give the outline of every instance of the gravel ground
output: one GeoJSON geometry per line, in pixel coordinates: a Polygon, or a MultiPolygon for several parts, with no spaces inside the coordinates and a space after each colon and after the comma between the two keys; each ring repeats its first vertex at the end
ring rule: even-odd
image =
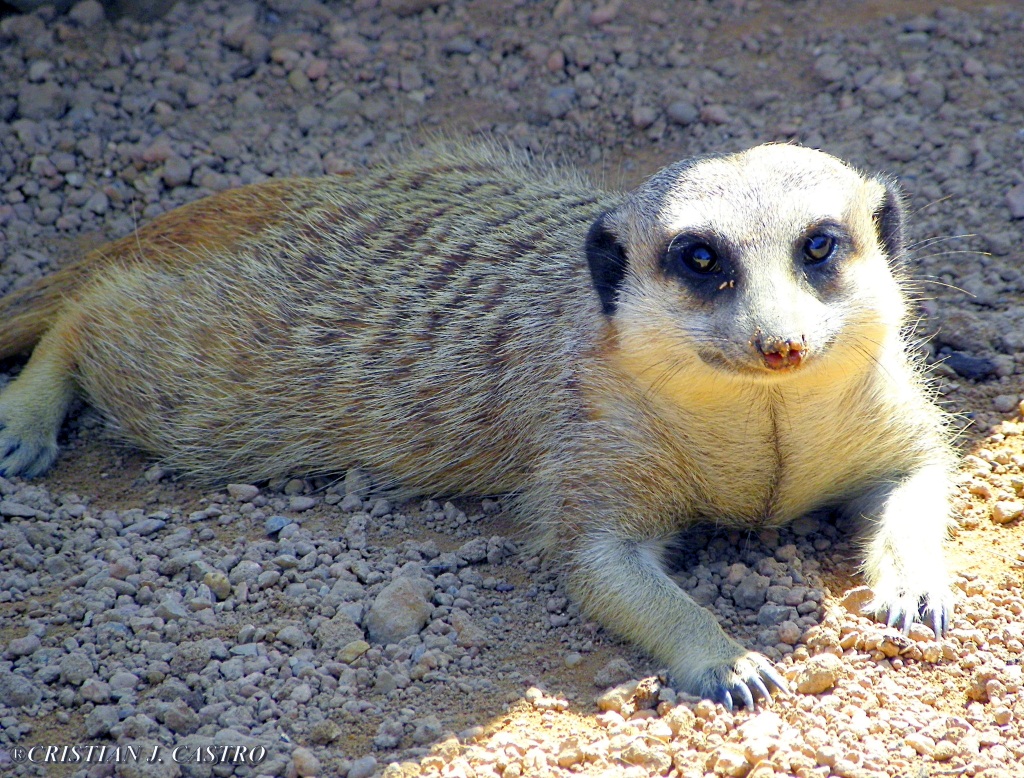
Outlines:
{"type": "Polygon", "coordinates": [[[906,637],[856,615],[866,595],[856,575],[856,539],[825,515],[755,535],[694,533],[678,561],[678,580],[735,635],[777,661],[794,690],[768,708],[734,714],[663,687],[658,666],[579,616],[544,561],[520,552],[514,521],[494,500],[392,505],[356,470],[336,482],[291,481],[204,491],[103,438],[102,421],[86,408],[70,422],[56,469],[38,482],[0,479],[0,766],[12,775],[121,776],[543,776],[547,775],[817,777],[1019,776],[1024,756],[1024,576],[1024,421],[1024,322],[1021,225],[1024,214],[1024,15],[1018,8],[908,0],[890,17],[878,2],[530,2],[526,0],[366,0],[180,4],[159,22],[107,21],[98,2],[86,0],[61,17],[44,11],[0,18],[0,293],[14,289],[162,211],[214,191],[275,176],[342,172],[437,136],[488,133],[586,169],[612,186],[631,185],[672,159],[772,140],[797,141],[899,176],[909,193],[923,333],[943,404],[962,415],[961,517],[951,547],[959,607],[947,638],[918,627],[906,637]],[[89,762],[13,764],[14,746],[76,747],[89,762]]]}

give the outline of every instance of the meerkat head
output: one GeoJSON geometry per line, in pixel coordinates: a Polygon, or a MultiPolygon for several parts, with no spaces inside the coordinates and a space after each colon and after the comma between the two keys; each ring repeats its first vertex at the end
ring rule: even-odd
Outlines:
{"type": "Polygon", "coordinates": [[[844,370],[870,361],[898,335],[905,317],[905,302],[892,270],[903,253],[903,210],[897,185],[889,179],[866,177],[826,153],[789,145],[766,145],[733,155],[682,161],[662,170],[629,195],[621,206],[602,215],[589,230],[586,247],[593,283],[621,349],[653,364],[676,365],[691,363],[716,372],[760,380],[786,380],[830,367],[844,370]]]}

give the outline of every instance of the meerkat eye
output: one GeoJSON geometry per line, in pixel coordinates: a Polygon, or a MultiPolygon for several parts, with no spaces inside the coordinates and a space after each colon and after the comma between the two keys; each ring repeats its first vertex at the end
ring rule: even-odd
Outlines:
{"type": "Polygon", "coordinates": [[[684,236],[678,236],[669,246],[667,251],[668,259],[671,264],[681,264],[690,271],[702,275],[707,275],[718,272],[721,268],[718,254],[711,246],[701,241],[695,241],[692,237],[684,236]]]}
{"type": "Polygon", "coordinates": [[[834,237],[826,233],[816,233],[807,238],[803,246],[804,261],[808,264],[818,264],[824,262],[830,258],[835,251],[837,242],[834,237]]]}

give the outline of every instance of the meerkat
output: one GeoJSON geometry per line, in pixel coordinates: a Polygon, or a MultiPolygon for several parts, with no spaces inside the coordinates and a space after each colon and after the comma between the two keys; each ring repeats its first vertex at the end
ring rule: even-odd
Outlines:
{"type": "Polygon", "coordinates": [[[725,704],[752,707],[786,685],[768,660],[735,641],[667,575],[664,563],[668,541],[695,521],[746,529],[775,527],[825,505],[866,523],[863,572],[875,593],[870,612],[906,629],[917,618],[944,632],[953,606],[943,555],[953,458],[943,417],[907,344],[908,299],[902,283],[904,212],[896,183],[861,173],[826,153],[785,144],[673,163],[629,193],[605,192],[579,176],[495,148],[449,145],[354,174],[267,182],[217,194],[175,210],[0,302],[0,356],[35,349],[23,370],[0,396],[0,474],[30,476],[42,474],[56,457],[58,429],[76,393],[102,411],[122,438],[207,482],[258,482],[285,474],[335,474],[359,464],[405,495],[510,494],[514,512],[563,567],[568,590],[590,617],[664,661],[679,688],[725,704]]]}

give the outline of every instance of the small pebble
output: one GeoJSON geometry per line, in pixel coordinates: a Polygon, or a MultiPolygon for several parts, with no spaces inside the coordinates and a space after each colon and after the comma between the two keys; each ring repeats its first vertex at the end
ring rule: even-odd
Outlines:
{"type": "MultiPolygon", "coordinates": [[[[321,765],[319,760],[310,749],[299,747],[292,752],[292,759],[297,775],[305,778],[319,775],[321,770],[321,765]]],[[[351,768],[349,774],[351,777],[351,768]]]]}
{"type": "Polygon", "coordinates": [[[260,492],[259,488],[253,485],[245,484],[228,484],[227,489],[230,496],[238,502],[248,502],[254,499],[260,492]]]}
{"type": "Polygon", "coordinates": [[[293,520],[283,516],[275,515],[266,519],[264,526],[265,531],[268,536],[272,536],[279,532],[287,526],[293,523],[293,520]]]}
{"type": "Polygon", "coordinates": [[[1017,501],[1002,500],[994,503],[992,507],[992,518],[995,523],[1000,524],[1007,524],[1021,517],[1024,512],[1024,503],[1017,501]]]}
{"type": "Polygon", "coordinates": [[[844,674],[843,661],[838,657],[828,652],[808,659],[798,670],[793,682],[797,691],[804,694],[819,694],[832,688],[844,674]]]}

